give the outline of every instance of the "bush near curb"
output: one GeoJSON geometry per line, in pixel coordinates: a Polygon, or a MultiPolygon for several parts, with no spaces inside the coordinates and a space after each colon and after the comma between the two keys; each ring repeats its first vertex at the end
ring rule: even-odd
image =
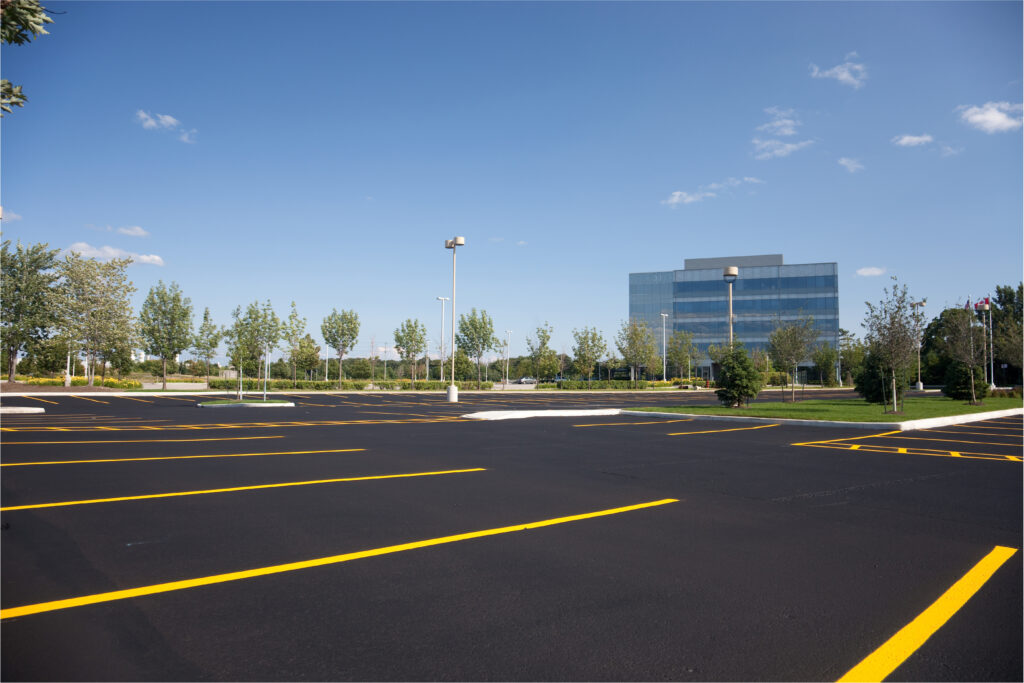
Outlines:
{"type": "MultiPolygon", "coordinates": [[[[120,389],[138,389],[142,387],[141,383],[134,380],[118,380],[111,378],[102,382],[94,381],[95,385],[109,388],[120,389]]],[[[28,378],[25,382],[30,385],[41,386],[63,386],[65,381],[61,378],[28,378]]],[[[82,377],[73,377],[70,382],[70,386],[87,386],[88,382],[86,378],[82,377]]]]}
{"type": "MultiPolygon", "coordinates": [[[[315,381],[301,380],[294,383],[290,380],[270,380],[267,384],[267,389],[274,391],[352,391],[367,390],[370,386],[369,380],[342,380],[340,390],[338,381],[315,381]]],[[[375,390],[385,390],[444,391],[450,383],[433,380],[417,381],[413,387],[410,380],[381,380],[372,384],[375,390]]],[[[238,380],[220,379],[210,379],[210,390],[237,390],[239,384],[238,380]]],[[[245,391],[263,391],[264,380],[243,379],[243,387],[245,391]]],[[[455,383],[459,390],[477,389],[476,382],[461,381],[455,383]]],[[[482,382],[481,389],[491,389],[493,382],[482,382]]]]}

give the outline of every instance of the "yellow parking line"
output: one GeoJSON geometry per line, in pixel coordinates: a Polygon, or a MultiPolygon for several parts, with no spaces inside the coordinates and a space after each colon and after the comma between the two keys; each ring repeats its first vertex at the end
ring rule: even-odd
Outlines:
{"type": "Polygon", "coordinates": [[[139,440],[85,440],[63,441],[36,441],[14,442],[4,441],[3,445],[63,445],[96,444],[141,443],[167,443],[190,442],[225,441],[242,440],[271,439],[284,438],[283,434],[274,436],[253,436],[187,439],[161,439],[139,440]]]}
{"type": "Polygon", "coordinates": [[[667,435],[671,436],[695,434],[701,434],[714,433],[738,431],[760,429],[780,426],[777,424],[769,424],[767,425],[759,425],[750,427],[734,428],[715,430],[700,431],[676,433],[670,433],[667,435]]]}
{"type": "Polygon", "coordinates": [[[631,425],[638,425],[661,424],[693,421],[692,417],[691,419],[659,420],[653,421],[635,422],[604,423],[573,425],[573,427],[591,427],[608,426],[631,425]]]}
{"type": "Polygon", "coordinates": [[[244,457],[261,456],[286,455],[320,454],[327,453],[358,452],[367,450],[362,448],[352,448],[350,449],[337,449],[304,451],[225,454],[175,456],[144,457],[136,458],[115,458],[80,460],[41,461],[35,462],[13,463],[1,463],[0,467],[80,464],[166,460],[209,458],[244,457]]]}
{"type": "Polygon", "coordinates": [[[895,436],[888,436],[887,439],[900,439],[920,441],[930,441],[944,443],[965,443],[983,445],[1019,446],[1019,442],[1014,443],[986,442],[981,442],[968,440],[944,438],[932,439],[921,437],[895,436]]]}
{"type": "Polygon", "coordinates": [[[865,435],[853,437],[846,437],[829,440],[806,442],[796,443],[790,444],[794,446],[806,446],[820,444],[825,444],[838,442],[880,437],[902,433],[898,431],[888,431],[883,433],[865,435]]]}
{"type": "Polygon", "coordinates": [[[59,405],[59,403],[55,401],[52,401],[32,396],[21,396],[21,397],[46,403],[50,404],[59,405]]]}
{"type": "MultiPolygon", "coordinates": [[[[960,431],[950,430],[934,429],[930,429],[925,432],[928,433],[946,433],[962,435],[964,434],[985,436],[992,437],[997,435],[995,434],[984,432],[976,432],[960,431]]],[[[1021,430],[1016,430],[1019,432],[1021,430]]]]}
{"type": "Polygon", "coordinates": [[[469,469],[372,476],[341,478],[293,482],[204,490],[165,493],[98,499],[93,499],[2,507],[0,511],[10,511],[83,505],[116,502],[220,493],[321,484],[332,483],[428,476],[483,471],[484,467],[469,469]]]}
{"type": "Polygon", "coordinates": [[[114,398],[118,398],[127,400],[131,400],[140,402],[153,403],[153,401],[138,398],[123,396],[118,396],[114,398]]]}
{"type": "Polygon", "coordinates": [[[162,593],[328,565],[461,541],[540,528],[643,509],[678,502],[678,499],[663,499],[645,503],[516,525],[482,530],[331,556],[191,579],[158,584],[67,599],[27,605],[0,610],[0,620],[81,606],[162,593]]]}
{"type": "Polygon", "coordinates": [[[850,681],[881,682],[916,651],[966,603],[1018,549],[997,546],[923,612],[862,661],[840,678],[840,682],[850,681]]]}
{"type": "Polygon", "coordinates": [[[173,397],[169,396],[159,395],[154,398],[161,398],[170,400],[174,400],[190,402],[194,402],[198,399],[194,398],[196,397],[190,398],[173,397]]]}
{"type": "Polygon", "coordinates": [[[109,404],[109,402],[107,401],[103,401],[89,398],[82,396],[75,395],[71,395],[71,397],[80,399],[94,402],[104,404],[109,404]]]}

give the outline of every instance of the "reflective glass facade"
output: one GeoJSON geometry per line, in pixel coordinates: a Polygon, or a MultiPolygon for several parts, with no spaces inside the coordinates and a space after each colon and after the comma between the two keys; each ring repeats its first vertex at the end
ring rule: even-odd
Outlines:
{"type": "MultiPolygon", "coordinates": [[[[838,347],[838,263],[781,265],[781,256],[743,257],[741,263],[756,265],[740,265],[738,278],[733,285],[733,336],[749,350],[766,348],[769,334],[778,326],[811,315],[819,335],[818,340],[838,347]]],[[[720,345],[728,341],[728,286],[723,277],[723,270],[717,267],[687,269],[666,272],[630,274],[629,315],[648,324],[659,340],[662,322],[661,313],[668,313],[668,331],[683,330],[694,333],[694,342],[704,352],[709,344],[720,345]]],[[[701,263],[724,261],[729,259],[700,260],[701,263]]]]}

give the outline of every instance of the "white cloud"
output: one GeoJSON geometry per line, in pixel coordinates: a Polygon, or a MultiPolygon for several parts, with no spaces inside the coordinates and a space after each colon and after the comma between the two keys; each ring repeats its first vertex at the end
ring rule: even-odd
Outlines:
{"type": "MultiPolygon", "coordinates": [[[[864,82],[868,77],[866,68],[863,64],[847,61],[841,64],[826,70],[821,70],[814,64],[810,64],[811,78],[832,78],[844,84],[849,85],[857,89],[863,86],[864,82]]],[[[856,52],[847,54],[847,60],[857,57],[856,52]]]]}
{"type": "Polygon", "coordinates": [[[660,203],[674,207],[683,204],[689,204],[701,201],[706,198],[717,197],[720,191],[740,186],[745,183],[764,184],[762,180],[752,177],[745,177],[741,179],[731,177],[723,181],[700,186],[696,192],[675,191],[666,199],[660,203]]]}
{"type": "Polygon", "coordinates": [[[764,181],[755,177],[744,177],[743,180],[745,182],[755,184],[764,184],[764,181]]]}
{"type": "Polygon", "coordinates": [[[139,263],[163,266],[164,262],[160,256],[153,254],[138,254],[126,251],[122,249],[110,246],[102,246],[96,247],[84,242],[77,242],[68,247],[67,252],[75,252],[87,258],[94,258],[101,260],[131,258],[134,262],[139,263]]]}
{"type": "Polygon", "coordinates": [[[669,198],[660,203],[675,206],[681,204],[688,204],[698,202],[708,197],[713,197],[718,196],[713,192],[700,192],[690,193],[682,191],[676,191],[671,194],[669,198]]]}
{"type": "Polygon", "coordinates": [[[971,126],[989,134],[1014,130],[1020,128],[1024,125],[1021,114],[1024,109],[1024,105],[1005,102],[988,102],[981,106],[962,105],[955,110],[961,112],[961,120],[971,126]]]}
{"type": "Polygon", "coordinates": [[[178,139],[183,142],[190,144],[194,144],[196,142],[195,137],[197,133],[197,129],[193,129],[181,132],[178,139]]]}
{"type": "Polygon", "coordinates": [[[521,240],[516,243],[517,245],[518,246],[522,247],[527,245],[527,243],[528,242],[521,240]]]}
{"type": "Polygon", "coordinates": [[[21,220],[22,216],[12,211],[2,211],[2,221],[6,223],[21,220]]]}
{"type": "Polygon", "coordinates": [[[807,140],[796,143],[785,143],[779,140],[761,140],[756,138],[751,141],[755,147],[755,159],[764,160],[788,156],[794,152],[813,144],[814,140],[807,140]]]}
{"type": "Polygon", "coordinates": [[[919,136],[909,135],[896,136],[891,139],[891,142],[897,146],[908,147],[924,145],[933,142],[934,138],[929,134],[926,133],[919,136]]]}
{"type": "Polygon", "coordinates": [[[800,121],[795,118],[794,114],[794,110],[790,109],[783,110],[778,107],[769,107],[763,111],[773,117],[771,121],[758,127],[756,130],[765,132],[771,135],[786,136],[796,135],[798,126],[802,125],[800,121]]]}
{"type": "Polygon", "coordinates": [[[959,154],[963,151],[963,147],[959,148],[946,144],[942,144],[940,150],[941,156],[945,157],[954,156],[959,154]]]}
{"type": "Polygon", "coordinates": [[[854,173],[865,169],[865,167],[858,160],[850,158],[844,157],[838,160],[838,163],[846,168],[850,173],[854,173]]]}
{"type": "Polygon", "coordinates": [[[882,275],[886,272],[885,268],[876,267],[872,266],[863,267],[856,270],[856,274],[859,276],[868,277],[878,276],[882,275]]]}
{"type": "Polygon", "coordinates": [[[139,226],[130,226],[128,227],[123,227],[117,228],[117,232],[124,235],[143,237],[150,236],[148,232],[139,226]]]}
{"type": "Polygon", "coordinates": [[[140,109],[136,111],[136,118],[143,128],[149,130],[155,130],[159,129],[168,130],[176,132],[179,140],[186,143],[194,143],[197,129],[185,130],[180,121],[173,116],[159,113],[152,115],[148,112],[140,109]]]}

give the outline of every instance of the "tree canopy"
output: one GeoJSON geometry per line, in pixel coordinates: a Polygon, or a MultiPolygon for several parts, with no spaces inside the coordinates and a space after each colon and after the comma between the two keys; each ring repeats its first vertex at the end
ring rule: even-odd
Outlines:
{"type": "Polygon", "coordinates": [[[9,381],[13,381],[19,352],[28,351],[30,344],[39,342],[49,337],[49,330],[55,319],[48,295],[59,275],[55,268],[58,250],[48,250],[47,244],[33,244],[25,248],[19,241],[14,249],[10,249],[10,241],[6,240],[0,248],[0,271],[4,275],[0,279],[0,327],[2,334],[4,351],[7,355],[9,381]]]}
{"type": "Polygon", "coordinates": [[[169,288],[160,280],[157,285],[151,288],[141,308],[139,318],[139,330],[147,353],[159,356],[162,362],[163,389],[167,390],[167,360],[172,360],[193,342],[192,304],[190,299],[183,296],[177,283],[172,282],[169,288]]]}

